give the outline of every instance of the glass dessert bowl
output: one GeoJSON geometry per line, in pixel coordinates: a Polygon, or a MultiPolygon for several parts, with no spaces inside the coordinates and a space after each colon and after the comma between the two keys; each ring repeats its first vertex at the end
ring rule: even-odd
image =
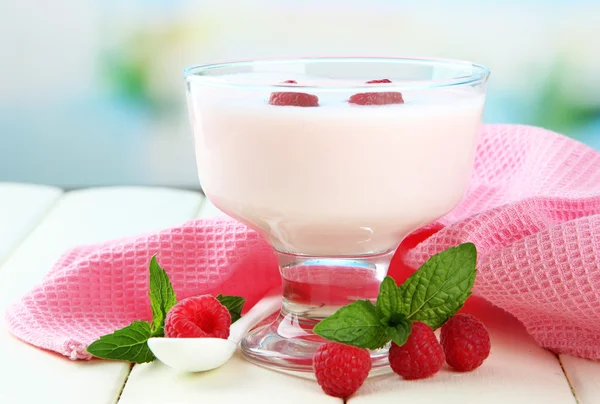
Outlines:
{"type": "MultiPolygon", "coordinates": [[[[283,307],[274,323],[252,330],[242,342],[242,351],[250,361],[285,371],[312,371],[312,354],[323,340],[312,332],[313,326],[345,305],[359,299],[375,300],[393,254],[400,243],[409,233],[445,215],[459,203],[469,183],[484,103],[488,69],[480,65],[459,61],[401,58],[301,58],[246,61],[194,66],[185,69],[187,96],[200,181],[205,194],[219,209],[258,232],[272,245],[278,258],[283,284],[283,307]]],[[[371,352],[374,370],[388,364],[386,348],[371,352]]]]}

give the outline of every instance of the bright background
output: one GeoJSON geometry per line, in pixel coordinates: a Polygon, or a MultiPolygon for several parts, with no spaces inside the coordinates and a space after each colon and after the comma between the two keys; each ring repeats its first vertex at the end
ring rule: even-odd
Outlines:
{"type": "Polygon", "coordinates": [[[68,188],[99,185],[146,184],[199,188],[186,110],[182,70],[187,65],[222,59],[304,55],[400,55],[445,57],[472,60],[492,67],[485,122],[526,123],[553,129],[600,149],[600,2],[580,0],[455,0],[451,1],[353,0],[228,0],[212,1],[194,0],[3,0],[0,7],[0,180],[45,183],[68,188]]]}

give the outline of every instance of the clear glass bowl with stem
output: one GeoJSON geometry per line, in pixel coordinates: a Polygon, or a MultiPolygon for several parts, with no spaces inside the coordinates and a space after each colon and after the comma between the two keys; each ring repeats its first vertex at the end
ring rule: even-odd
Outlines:
{"type": "MultiPolygon", "coordinates": [[[[198,65],[185,69],[188,106],[194,137],[200,183],[209,200],[222,211],[255,230],[269,242],[278,258],[283,285],[283,307],[275,323],[252,330],[242,342],[243,353],[253,362],[283,371],[312,371],[312,355],[323,339],[311,332],[314,325],[344,305],[359,299],[375,300],[395,249],[409,233],[445,215],[459,203],[469,183],[485,99],[489,68],[465,61],[407,58],[339,57],[256,60],[198,65]]],[[[374,370],[387,365],[387,349],[371,351],[374,370]]]]}

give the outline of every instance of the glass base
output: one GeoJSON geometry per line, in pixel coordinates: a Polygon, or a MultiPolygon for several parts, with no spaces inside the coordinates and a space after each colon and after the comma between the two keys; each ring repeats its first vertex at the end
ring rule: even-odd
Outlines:
{"type": "MultiPolygon", "coordinates": [[[[313,372],[312,359],[317,348],[326,340],[313,333],[312,329],[318,322],[334,313],[341,307],[360,299],[376,300],[380,284],[386,274],[393,251],[369,256],[347,257],[309,257],[278,253],[281,274],[283,279],[283,297],[281,313],[273,323],[256,328],[248,333],[241,343],[242,352],[250,362],[282,372],[313,372]]],[[[371,351],[372,367],[371,375],[377,375],[391,371],[388,365],[388,346],[381,349],[371,351]]]]}
{"type": "MultiPolygon", "coordinates": [[[[307,332],[302,335],[294,335],[293,330],[290,334],[290,328],[295,326],[293,317],[286,317],[282,313],[274,323],[256,329],[248,334],[241,344],[243,354],[252,363],[275,370],[291,373],[300,372],[313,372],[312,361],[315,352],[321,343],[327,342],[311,332],[307,332]],[[283,336],[279,330],[283,330],[283,336]]],[[[391,372],[388,360],[388,346],[378,350],[371,351],[372,369],[370,375],[377,375],[391,372]]]]}

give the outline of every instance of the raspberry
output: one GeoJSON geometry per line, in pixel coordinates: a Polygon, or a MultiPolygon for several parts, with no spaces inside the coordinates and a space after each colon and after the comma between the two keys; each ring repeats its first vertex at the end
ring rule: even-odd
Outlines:
{"type": "Polygon", "coordinates": [[[399,346],[392,342],[392,346],[389,352],[389,359],[390,365],[393,371],[405,379],[422,379],[433,375],[439,371],[444,363],[444,352],[433,331],[430,327],[423,323],[419,322],[412,323],[412,330],[407,341],[404,345],[399,346]]]}
{"type": "Polygon", "coordinates": [[[441,330],[441,341],[446,357],[446,362],[456,370],[465,372],[473,370],[480,366],[489,355],[491,346],[489,334],[482,322],[473,316],[468,314],[459,314],[454,316],[444,324],[441,330]]]}
{"type": "MultiPolygon", "coordinates": [[[[399,104],[403,104],[404,102],[401,92],[380,92],[378,93],[359,93],[352,95],[348,101],[350,103],[360,105],[376,105],[399,104]]],[[[366,84],[385,84],[392,83],[392,81],[388,79],[380,79],[376,80],[371,80],[366,82],[366,84]]]]}
{"type": "Polygon", "coordinates": [[[283,84],[296,84],[298,83],[294,80],[286,80],[281,83],[283,84]]]}
{"type": "Polygon", "coordinates": [[[401,92],[380,92],[378,93],[359,93],[352,95],[348,101],[350,103],[360,105],[378,105],[399,104],[403,104],[404,102],[401,92]]]}
{"type": "Polygon", "coordinates": [[[333,342],[329,342],[321,345],[317,350],[313,358],[313,365],[318,383],[326,394],[340,398],[347,398],[357,391],[366,379],[371,368],[371,360],[369,352],[365,349],[355,347],[333,342]]]}
{"type": "Polygon", "coordinates": [[[320,105],[318,104],[319,100],[318,97],[315,95],[305,93],[293,92],[273,92],[270,96],[269,105],[284,106],[314,107],[320,105]]]}
{"type": "Polygon", "coordinates": [[[210,295],[203,295],[184,299],[171,308],[166,316],[164,329],[166,338],[221,338],[225,339],[229,337],[231,320],[230,314],[227,308],[220,303],[217,299],[210,295]]]}
{"type": "Polygon", "coordinates": [[[379,79],[377,80],[371,80],[366,82],[366,84],[381,84],[386,83],[384,84],[391,83],[392,83],[392,81],[388,79],[379,79]]]}

